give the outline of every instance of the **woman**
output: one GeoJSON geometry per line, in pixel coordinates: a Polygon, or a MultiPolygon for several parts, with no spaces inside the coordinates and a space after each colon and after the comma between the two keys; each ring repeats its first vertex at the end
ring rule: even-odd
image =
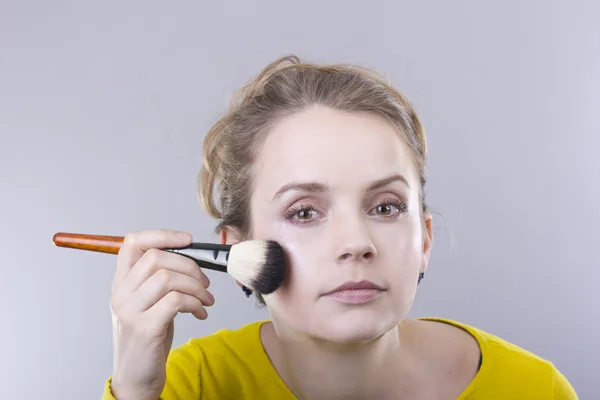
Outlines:
{"type": "Polygon", "coordinates": [[[203,167],[200,176],[200,196],[208,212],[217,219],[221,242],[231,244],[248,239],[275,239],[285,247],[290,263],[288,276],[280,290],[257,299],[266,305],[273,320],[251,323],[237,330],[222,330],[208,337],[194,339],[171,351],[174,315],[185,311],[200,319],[207,318],[206,308],[214,303],[207,278],[190,259],[156,249],[189,245],[192,238],[185,232],[146,231],[129,234],[118,257],[111,301],[115,331],[114,371],[105,386],[104,399],[415,399],[577,399],[573,388],[553,364],[499,338],[459,322],[439,319],[410,319],[406,317],[427,267],[432,245],[432,218],[424,198],[427,147],[424,131],[414,109],[404,97],[373,72],[354,66],[304,64],[292,55],[273,62],[238,94],[226,115],[211,130],[205,139],[203,167]],[[219,208],[214,204],[213,186],[219,187],[219,208]]]}

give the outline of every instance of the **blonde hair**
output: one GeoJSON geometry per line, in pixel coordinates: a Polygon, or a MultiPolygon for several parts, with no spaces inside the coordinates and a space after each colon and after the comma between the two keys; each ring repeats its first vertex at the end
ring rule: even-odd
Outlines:
{"type": "Polygon", "coordinates": [[[250,211],[249,206],[251,182],[250,171],[262,142],[272,126],[283,118],[316,105],[320,105],[346,112],[366,112],[383,117],[397,127],[411,153],[416,173],[420,181],[421,213],[428,211],[424,199],[424,189],[426,182],[427,143],[422,125],[412,105],[403,95],[372,70],[357,65],[343,64],[323,65],[301,62],[297,56],[289,55],[278,59],[268,65],[252,80],[237,92],[224,116],[208,132],[203,144],[203,162],[198,181],[198,192],[201,203],[210,215],[218,221],[216,233],[227,227],[236,229],[244,238],[250,233],[250,211]],[[218,189],[219,207],[215,203],[215,189],[218,189]]]}

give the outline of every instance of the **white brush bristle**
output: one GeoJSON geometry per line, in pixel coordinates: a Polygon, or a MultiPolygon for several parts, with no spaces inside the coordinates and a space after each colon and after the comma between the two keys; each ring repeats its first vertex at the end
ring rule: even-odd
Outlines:
{"type": "Polygon", "coordinates": [[[277,243],[273,241],[257,240],[249,240],[238,243],[232,246],[228,260],[228,273],[238,281],[250,288],[262,294],[267,294],[276,290],[282,284],[285,274],[285,258],[282,247],[277,243]]]}

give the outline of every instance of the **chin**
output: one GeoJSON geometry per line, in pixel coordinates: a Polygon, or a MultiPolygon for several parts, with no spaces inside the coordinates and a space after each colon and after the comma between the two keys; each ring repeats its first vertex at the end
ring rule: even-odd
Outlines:
{"type": "Polygon", "coordinates": [[[353,308],[331,315],[325,316],[321,322],[316,328],[315,336],[323,340],[338,343],[358,343],[371,341],[376,339],[393,329],[397,327],[400,321],[398,317],[395,313],[385,312],[368,307],[362,308],[353,308]]]}
{"type": "Polygon", "coordinates": [[[405,307],[403,303],[389,298],[379,298],[363,304],[349,304],[328,298],[321,298],[315,303],[295,300],[282,302],[280,298],[270,297],[265,297],[269,311],[280,333],[288,331],[332,344],[342,344],[363,343],[375,340],[392,330],[397,328],[404,316],[405,307]]]}

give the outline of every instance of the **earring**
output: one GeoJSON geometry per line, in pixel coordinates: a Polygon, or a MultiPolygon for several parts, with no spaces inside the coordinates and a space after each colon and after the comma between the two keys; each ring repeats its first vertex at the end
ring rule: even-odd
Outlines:
{"type": "Polygon", "coordinates": [[[253,291],[244,285],[242,285],[242,289],[245,294],[247,298],[249,298],[253,292],[253,291]]]}
{"type": "Polygon", "coordinates": [[[420,272],[419,274],[418,281],[418,285],[419,285],[424,277],[424,272],[420,272]]]}

